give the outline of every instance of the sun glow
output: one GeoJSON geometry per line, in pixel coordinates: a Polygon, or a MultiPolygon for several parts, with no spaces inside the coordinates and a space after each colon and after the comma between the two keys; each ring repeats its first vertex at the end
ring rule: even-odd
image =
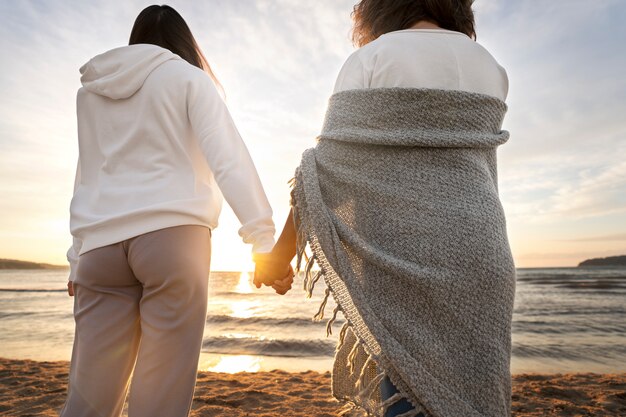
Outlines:
{"type": "Polygon", "coordinates": [[[247,272],[241,272],[240,276],[239,281],[235,289],[235,291],[239,293],[246,294],[252,293],[252,289],[250,281],[250,274],[247,272]]]}

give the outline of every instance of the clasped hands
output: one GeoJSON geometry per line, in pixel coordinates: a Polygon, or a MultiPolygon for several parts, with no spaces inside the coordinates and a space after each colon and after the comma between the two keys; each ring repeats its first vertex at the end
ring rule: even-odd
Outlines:
{"type": "Polygon", "coordinates": [[[294,277],[294,271],[290,264],[296,253],[296,234],[293,210],[291,210],[289,214],[282,232],[271,252],[267,253],[255,253],[252,258],[255,263],[254,285],[259,288],[263,285],[270,286],[280,295],[286,294],[291,288],[294,277]]]}
{"type": "Polygon", "coordinates": [[[283,295],[287,293],[292,287],[294,276],[294,272],[289,259],[274,252],[268,253],[257,253],[252,256],[255,263],[255,270],[253,282],[257,288],[261,288],[262,285],[271,286],[278,294],[283,295]]]}

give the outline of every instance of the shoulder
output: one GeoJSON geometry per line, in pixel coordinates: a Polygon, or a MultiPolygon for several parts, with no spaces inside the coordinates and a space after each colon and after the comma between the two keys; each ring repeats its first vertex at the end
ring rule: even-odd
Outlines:
{"type": "Polygon", "coordinates": [[[333,92],[337,92],[345,90],[358,89],[366,87],[364,67],[360,57],[360,49],[350,54],[342,66],[336,80],[333,92]]]}
{"type": "Polygon", "coordinates": [[[170,90],[177,94],[185,93],[191,95],[216,92],[217,89],[210,76],[203,70],[181,59],[174,59],[164,63],[152,72],[149,78],[152,84],[158,88],[170,90]]]}
{"type": "Polygon", "coordinates": [[[162,81],[167,81],[176,84],[203,84],[209,76],[201,69],[181,59],[173,59],[164,63],[154,70],[150,77],[158,78],[162,81]]]}
{"type": "Polygon", "coordinates": [[[477,69],[486,77],[490,79],[499,92],[499,98],[505,100],[508,94],[509,82],[507,71],[485,47],[477,42],[471,41],[471,46],[467,48],[467,53],[472,55],[471,56],[470,62],[474,63],[477,69]]]}
{"type": "Polygon", "coordinates": [[[373,71],[378,65],[407,59],[409,54],[412,56],[425,54],[434,49],[437,49],[436,43],[441,40],[445,35],[437,37],[427,34],[422,34],[403,30],[386,33],[358,49],[349,59],[353,61],[358,61],[361,66],[367,71],[373,71]]]}
{"type": "Polygon", "coordinates": [[[386,50],[393,46],[396,43],[391,39],[384,35],[370,42],[353,52],[348,58],[346,62],[355,65],[368,66],[381,52],[386,50]]]}
{"type": "Polygon", "coordinates": [[[397,55],[405,55],[407,52],[407,44],[425,44],[428,40],[422,39],[414,34],[407,34],[406,31],[395,31],[384,34],[356,50],[349,56],[343,66],[348,69],[353,68],[370,68],[380,58],[388,58],[397,55]]]}
{"type": "Polygon", "coordinates": [[[486,62],[503,69],[503,68],[489,50],[479,43],[475,41],[470,40],[470,44],[467,49],[472,53],[477,56],[479,56],[486,62]]]}
{"type": "Polygon", "coordinates": [[[396,54],[400,52],[406,52],[405,48],[410,45],[423,45],[428,43],[428,38],[412,32],[408,32],[405,30],[400,30],[398,31],[394,31],[383,34],[376,39],[370,42],[359,49],[360,53],[361,59],[366,60],[374,58],[380,55],[391,54],[396,54]]]}
{"type": "Polygon", "coordinates": [[[349,71],[357,69],[360,70],[363,66],[361,55],[361,49],[357,49],[357,50],[351,53],[347,58],[342,66],[341,71],[349,71]]]}

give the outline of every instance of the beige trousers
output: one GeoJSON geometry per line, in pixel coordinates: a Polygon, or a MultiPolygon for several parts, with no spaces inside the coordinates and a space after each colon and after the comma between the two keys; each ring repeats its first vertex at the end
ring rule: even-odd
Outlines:
{"type": "Polygon", "coordinates": [[[206,316],[211,243],[209,229],[202,226],[186,225],[167,228],[148,233],[114,244],[92,250],[80,256],[74,286],[75,336],[71,360],[67,401],[59,414],[63,417],[120,417],[130,383],[128,417],[187,417],[191,407],[206,316]]]}

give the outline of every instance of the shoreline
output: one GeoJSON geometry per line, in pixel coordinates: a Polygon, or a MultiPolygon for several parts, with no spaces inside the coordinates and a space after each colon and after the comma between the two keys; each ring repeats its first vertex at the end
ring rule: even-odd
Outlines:
{"type": "MultiPolygon", "coordinates": [[[[242,373],[233,374],[199,371],[190,416],[255,416],[262,417],[285,416],[306,416],[329,417],[337,415],[342,405],[330,396],[330,372],[320,373],[312,371],[288,373],[279,369],[270,372],[242,373]]],[[[520,417],[592,415],[597,416],[626,416],[626,373],[612,374],[584,373],[564,373],[550,374],[525,373],[513,375],[512,416],[520,417]]],[[[0,415],[29,415],[56,416],[65,401],[69,366],[69,361],[40,361],[0,358],[0,415]]]]}

